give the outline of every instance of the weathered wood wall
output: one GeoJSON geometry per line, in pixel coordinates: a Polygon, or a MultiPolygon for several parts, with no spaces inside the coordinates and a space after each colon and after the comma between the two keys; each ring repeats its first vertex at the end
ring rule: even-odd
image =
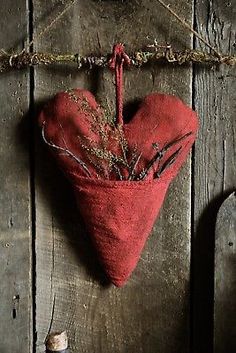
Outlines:
{"type": "MultiPolygon", "coordinates": [[[[36,183],[36,246],[37,268],[36,297],[36,328],[38,336],[37,344],[38,352],[42,352],[44,339],[52,318],[52,308],[54,304],[53,330],[67,328],[69,332],[71,346],[74,351],[87,352],[151,352],[155,349],[161,352],[172,352],[176,349],[182,352],[187,352],[189,343],[189,325],[190,221],[191,200],[190,179],[190,162],[182,171],[177,181],[173,184],[161,216],[147,245],[136,270],[125,288],[117,289],[112,286],[103,286],[98,281],[103,275],[102,271],[97,271],[98,262],[86,263],[90,254],[85,233],[79,222],[78,212],[72,195],[62,178],[57,177],[58,172],[48,159],[48,154],[43,154],[36,161],[37,178],[36,183]],[[48,184],[48,195],[44,185],[48,184]]],[[[112,2],[98,2],[89,0],[77,3],[73,8],[53,30],[48,41],[43,38],[36,44],[36,50],[75,51],[79,49],[82,55],[99,50],[106,52],[111,51],[114,41],[124,41],[127,45],[127,50],[132,50],[145,43],[148,35],[161,41],[168,40],[173,36],[178,37],[179,46],[191,46],[191,36],[176,28],[172,22],[166,23],[165,11],[152,1],[112,2]]],[[[67,87],[85,87],[91,90],[99,97],[107,100],[110,105],[114,105],[114,77],[110,72],[100,71],[93,74],[81,73],[74,69],[57,68],[53,70],[35,69],[35,101],[48,99],[56,92],[67,87]]],[[[164,91],[178,95],[191,105],[191,69],[153,68],[145,70],[133,70],[125,76],[125,100],[140,98],[152,91],[164,91]]],[[[40,18],[48,19],[47,14],[51,12],[55,3],[49,0],[44,8],[41,1],[34,1],[35,23],[40,18]]],[[[192,13],[191,4],[180,1],[177,10],[191,21],[192,13]]]]}
{"type": "MultiPolygon", "coordinates": [[[[32,345],[32,285],[31,281],[32,265],[32,231],[31,208],[30,171],[30,149],[29,120],[27,116],[29,108],[29,71],[23,72],[7,72],[1,74],[0,83],[0,104],[1,108],[0,119],[0,351],[4,353],[9,352],[30,352],[32,345]]],[[[0,38],[0,47],[9,50],[13,48],[18,51],[23,50],[24,40],[28,35],[28,16],[26,2],[22,0],[17,1],[11,0],[6,3],[2,2],[0,8],[0,21],[1,25],[0,38]]]]}
{"type": "MultiPolygon", "coordinates": [[[[194,224],[193,259],[193,281],[194,347],[194,353],[205,352],[211,352],[213,343],[214,277],[214,258],[216,214],[221,203],[236,186],[236,158],[235,135],[236,127],[235,108],[235,94],[236,90],[235,69],[223,67],[217,68],[211,68],[195,67],[194,74],[194,105],[201,119],[201,129],[195,146],[194,159],[194,224]]],[[[197,0],[195,14],[197,30],[215,47],[222,52],[235,53],[235,41],[236,25],[235,16],[236,6],[235,2],[197,0]]],[[[202,49],[203,47],[197,40],[196,47],[202,49]]]]}
{"type": "MultiPolygon", "coordinates": [[[[44,148],[38,130],[33,128],[33,123],[44,102],[58,91],[73,87],[83,87],[91,90],[99,99],[114,107],[114,78],[108,70],[78,71],[73,65],[36,68],[30,71],[14,72],[1,74],[0,86],[2,107],[0,120],[1,128],[0,152],[1,160],[0,183],[1,187],[0,252],[0,266],[1,286],[0,311],[1,315],[0,334],[3,339],[3,353],[44,352],[44,339],[50,330],[68,330],[72,352],[121,353],[126,352],[161,353],[184,352],[209,353],[213,351],[214,253],[214,225],[219,204],[236,185],[235,130],[235,71],[232,67],[215,69],[187,66],[155,65],[142,69],[133,69],[125,73],[125,102],[134,101],[153,91],[160,91],[177,95],[198,111],[201,121],[199,137],[192,155],[171,187],[162,210],[136,269],[127,285],[122,290],[108,285],[82,225],[70,187],[44,148]]],[[[127,51],[132,51],[156,39],[159,43],[171,42],[176,49],[194,46],[203,48],[198,42],[193,43],[192,36],[170,17],[164,9],[154,0],[107,1],[79,0],[51,30],[49,34],[37,39],[37,33],[65,6],[65,1],[20,0],[16,3],[12,1],[4,2],[0,12],[2,24],[7,29],[0,34],[2,48],[22,50],[22,42],[30,31],[35,37],[34,50],[58,52],[78,52],[88,55],[92,52],[109,52],[115,42],[125,42],[127,51]]],[[[223,52],[234,51],[235,41],[234,4],[221,1],[168,1],[178,14],[195,24],[199,32],[223,52]]],[[[225,351],[217,348],[216,353],[225,351]]]]}

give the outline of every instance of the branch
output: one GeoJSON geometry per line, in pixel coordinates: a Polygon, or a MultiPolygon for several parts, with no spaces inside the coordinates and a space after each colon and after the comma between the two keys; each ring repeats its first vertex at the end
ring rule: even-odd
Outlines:
{"type": "MultiPolygon", "coordinates": [[[[166,152],[172,147],[186,138],[192,134],[192,132],[189,132],[179,138],[176,139],[164,146],[161,150],[157,152],[154,156],[149,162],[147,166],[136,178],[136,180],[144,180],[148,175],[148,174],[157,162],[161,160],[166,152]]],[[[179,152],[182,147],[177,150],[179,152]]],[[[169,158],[167,161],[169,162],[169,158]]],[[[162,173],[164,170],[163,168],[162,173]]],[[[155,173],[158,174],[159,172],[155,173]]],[[[174,161],[171,163],[172,164],[174,161]]]]}
{"type": "Polygon", "coordinates": [[[135,159],[134,159],[132,164],[131,166],[131,170],[129,174],[128,180],[134,180],[135,178],[135,171],[138,164],[142,155],[142,153],[139,153],[135,159]]]}
{"type": "MultiPolygon", "coordinates": [[[[31,66],[44,65],[75,63],[79,69],[82,68],[91,69],[95,67],[107,67],[110,58],[110,54],[108,54],[97,56],[89,55],[91,56],[81,56],[77,53],[73,54],[39,53],[38,52],[32,53],[24,51],[17,54],[10,54],[1,49],[0,56],[0,72],[11,69],[20,69],[31,66]]],[[[147,50],[141,50],[129,55],[131,60],[131,66],[139,67],[150,62],[159,62],[176,63],[181,65],[189,62],[207,64],[223,64],[231,66],[236,66],[236,55],[226,55],[220,54],[220,56],[215,53],[209,53],[188,49],[181,51],[174,51],[170,45],[164,46],[158,46],[156,43],[147,47],[147,50]]]]}
{"type": "Polygon", "coordinates": [[[156,172],[154,176],[157,178],[159,178],[164,171],[168,168],[174,163],[182,148],[182,146],[181,146],[166,160],[158,171],[159,172],[156,172]]]}
{"type": "Polygon", "coordinates": [[[45,143],[49,146],[53,148],[63,152],[67,154],[70,157],[76,161],[83,169],[88,176],[91,177],[91,174],[86,165],[80,158],[76,156],[70,151],[66,148],[64,148],[54,144],[55,143],[50,142],[46,139],[45,134],[44,128],[45,124],[43,124],[42,132],[42,136],[45,143]]]}

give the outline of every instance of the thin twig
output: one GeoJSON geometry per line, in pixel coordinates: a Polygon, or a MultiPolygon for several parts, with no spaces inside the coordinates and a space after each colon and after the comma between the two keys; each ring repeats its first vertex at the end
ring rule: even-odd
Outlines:
{"type": "Polygon", "coordinates": [[[112,165],[112,166],[115,171],[116,175],[117,174],[119,178],[119,180],[123,180],[123,176],[122,176],[120,168],[115,164],[112,165]]]}
{"type": "Polygon", "coordinates": [[[191,131],[187,133],[179,138],[175,139],[177,140],[172,141],[164,146],[162,150],[162,154],[164,154],[166,152],[172,147],[183,140],[193,134],[192,133],[191,131]]]}
{"type": "Polygon", "coordinates": [[[48,330],[47,335],[48,336],[50,334],[52,327],[54,316],[55,310],[56,296],[54,293],[53,300],[51,313],[51,317],[48,330]]]}
{"type": "Polygon", "coordinates": [[[192,132],[189,132],[177,139],[172,141],[166,145],[159,151],[154,155],[154,156],[149,162],[147,166],[136,178],[136,180],[144,180],[148,175],[150,171],[156,163],[157,161],[161,160],[166,152],[172,147],[183,140],[184,139],[192,134],[192,132]]]}
{"type": "Polygon", "coordinates": [[[132,168],[129,174],[128,180],[134,180],[135,176],[135,171],[138,164],[142,155],[142,153],[139,153],[136,158],[135,160],[134,158],[133,166],[130,168],[132,168]]]}
{"type": "Polygon", "coordinates": [[[65,153],[77,162],[82,168],[87,175],[87,176],[91,177],[91,174],[86,165],[79,157],[75,156],[72,152],[67,149],[54,144],[54,143],[48,141],[45,136],[45,132],[44,130],[45,124],[43,124],[42,131],[42,136],[45,143],[49,146],[53,148],[61,151],[65,153]]]}
{"type": "Polygon", "coordinates": [[[181,146],[166,160],[158,171],[153,175],[157,178],[159,178],[164,171],[168,168],[174,163],[182,148],[182,146],[181,146]]]}

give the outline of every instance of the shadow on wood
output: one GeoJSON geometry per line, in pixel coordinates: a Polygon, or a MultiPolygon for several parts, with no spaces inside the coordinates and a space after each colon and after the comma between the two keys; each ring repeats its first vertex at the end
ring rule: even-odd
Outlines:
{"type": "MultiPolygon", "coordinates": [[[[83,264],[89,276],[93,279],[99,282],[102,286],[107,286],[109,283],[100,265],[88,235],[85,230],[85,226],[79,214],[71,186],[55,162],[46,146],[44,146],[40,130],[37,126],[37,120],[38,114],[46,102],[44,101],[37,104],[34,112],[28,112],[21,121],[17,130],[17,137],[19,148],[25,149],[25,153],[29,153],[28,145],[29,146],[28,138],[32,139],[29,133],[29,126],[35,123],[36,136],[35,141],[30,145],[33,150],[35,147],[34,143],[36,143],[36,153],[40,155],[40,159],[46,161],[47,169],[45,170],[40,169],[37,174],[38,176],[38,184],[44,197],[53,209],[58,224],[66,235],[71,246],[71,250],[75,252],[79,262],[83,264]],[[31,122],[28,120],[34,120],[31,122]]],[[[34,157],[31,155],[31,167],[32,178],[31,180],[32,196],[34,199],[34,176],[35,172],[34,157]]],[[[33,208],[36,200],[32,199],[33,208]]]]}
{"type": "Polygon", "coordinates": [[[195,237],[192,244],[192,293],[192,350],[193,348],[199,353],[213,353],[214,310],[214,263],[215,241],[215,229],[217,213],[222,203],[233,190],[230,190],[214,198],[202,214],[197,225],[195,237]]]}

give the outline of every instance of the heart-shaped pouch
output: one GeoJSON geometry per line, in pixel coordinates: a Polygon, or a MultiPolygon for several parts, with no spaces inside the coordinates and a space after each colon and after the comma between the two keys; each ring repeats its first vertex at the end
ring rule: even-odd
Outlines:
{"type": "Polygon", "coordinates": [[[151,94],[144,99],[137,112],[128,124],[115,125],[97,103],[94,97],[90,92],[79,89],[59,93],[46,106],[40,114],[40,122],[44,140],[49,146],[56,159],[73,186],[79,209],[106,273],[112,282],[117,286],[122,286],[126,281],[137,264],[141,252],[158,214],[169,185],[186,159],[196,136],[198,121],[196,114],[179,99],[173,96],[161,94],[151,94]]]}

